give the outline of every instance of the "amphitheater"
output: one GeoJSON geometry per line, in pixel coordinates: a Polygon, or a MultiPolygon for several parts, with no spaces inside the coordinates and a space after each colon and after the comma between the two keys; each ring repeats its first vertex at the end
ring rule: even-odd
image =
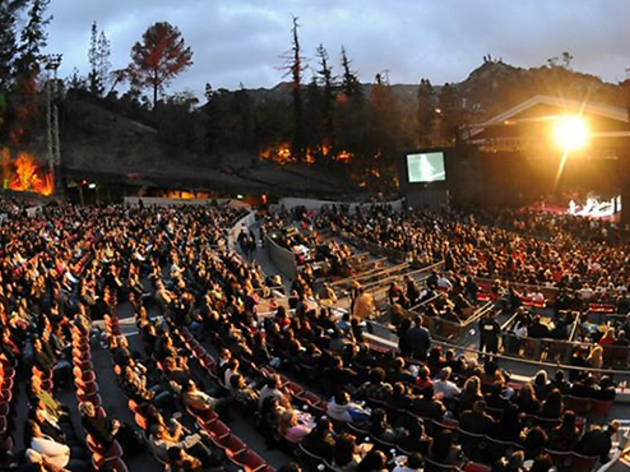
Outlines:
{"type": "Polygon", "coordinates": [[[600,226],[584,233],[578,219],[538,213],[491,221],[452,212],[442,214],[412,211],[396,200],[361,204],[288,198],[262,211],[237,200],[182,201],[129,197],[124,204],[96,207],[32,205],[13,199],[2,199],[1,319],[3,342],[0,348],[2,390],[0,408],[3,470],[55,470],[152,471],[227,470],[270,472],[277,470],[360,471],[475,471],[620,470],[626,466],[630,323],[628,239],[601,238],[600,226]],[[23,458],[43,462],[44,469],[29,469],[23,458]]]}

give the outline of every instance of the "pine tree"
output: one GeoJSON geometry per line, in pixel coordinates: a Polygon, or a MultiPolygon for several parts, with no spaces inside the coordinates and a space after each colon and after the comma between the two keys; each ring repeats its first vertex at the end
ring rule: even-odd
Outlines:
{"type": "Polygon", "coordinates": [[[345,95],[349,98],[358,98],[362,97],[361,87],[356,72],[352,71],[351,66],[351,61],[348,57],[345,49],[342,45],[341,54],[341,63],[343,71],[342,82],[342,87],[345,95]]]}
{"type": "Polygon", "coordinates": [[[100,80],[100,76],[97,69],[98,61],[98,30],[96,21],[93,21],[91,26],[90,41],[88,56],[90,67],[90,71],[88,77],[90,92],[96,96],[100,96],[103,91],[103,85],[100,80]]]}
{"type": "Polygon", "coordinates": [[[88,56],[90,67],[90,72],[88,76],[88,80],[90,85],[90,92],[97,97],[102,95],[109,77],[109,70],[111,66],[109,59],[111,53],[110,48],[110,43],[103,30],[99,33],[96,21],[94,21],[91,27],[90,44],[88,52],[88,56]]]}
{"type": "Polygon", "coordinates": [[[97,68],[100,79],[104,88],[109,80],[111,64],[110,60],[111,52],[111,43],[106,36],[104,31],[101,30],[97,43],[97,68]]]}
{"type": "Polygon", "coordinates": [[[319,60],[320,69],[316,70],[318,77],[318,85],[323,86],[323,97],[322,110],[325,134],[325,138],[330,146],[334,146],[334,123],[333,119],[334,107],[334,90],[333,92],[334,81],[332,73],[332,68],[329,64],[329,56],[322,43],[317,47],[317,56],[319,60]]]}
{"type": "Polygon", "coordinates": [[[26,3],[26,0],[0,0],[0,91],[6,91],[10,89],[13,84],[14,76],[14,61],[18,51],[18,47],[16,25],[17,16],[26,3]]]}
{"type": "Polygon", "coordinates": [[[305,69],[304,60],[301,54],[301,46],[299,40],[298,30],[299,26],[297,17],[293,17],[291,33],[292,39],[291,44],[291,50],[283,55],[284,64],[282,68],[286,71],[285,75],[291,76],[293,119],[293,132],[291,149],[292,155],[299,158],[303,158],[306,153],[306,142],[304,130],[304,119],[301,87],[302,79],[302,74],[305,69]]]}
{"type": "Polygon", "coordinates": [[[46,16],[46,10],[51,0],[33,0],[27,14],[27,22],[21,33],[18,58],[16,62],[18,76],[19,74],[24,77],[28,76],[32,79],[36,78],[40,71],[41,61],[41,51],[47,44],[47,40],[48,36],[45,27],[52,21],[52,16],[46,16]]]}

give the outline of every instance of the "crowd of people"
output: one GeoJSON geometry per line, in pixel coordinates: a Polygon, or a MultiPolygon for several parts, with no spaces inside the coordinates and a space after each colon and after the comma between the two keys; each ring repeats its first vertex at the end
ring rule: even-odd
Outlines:
{"type": "MultiPolygon", "coordinates": [[[[334,471],[353,472],[429,470],[437,464],[458,467],[471,460],[511,471],[529,460],[535,472],[546,472],[556,463],[550,450],[608,459],[619,422],[587,423],[568,406],[567,396],[613,401],[615,389],[609,377],[589,375],[573,378],[558,370],[550,380],[544,370],[520,389],[491,357],[475,360],[436,348],[421,318],[399,320],[399,353],[373,351],[353,310],[342,318],[314,299],[306,275],[294,285],[289,302],[265,317],[256,312],[259,299],[275,281],[224,244],[228,229],[241,213],[228,206],[211,205],[202,207],[156,208],[113,206],[99,208],[45,207],[32,216],[22,211],[8,212],[0,228],[0,325],[3,333],[0,353],[5,379],[13,369],[27,380],[29,412],[23,441],[10,441],[19,429],[9,420],[2,432],[2,467],[38,471],[86,471],[95,468],[94,458],[83,437],[86,432],[106,450],[116,443],[129,458],[145,443],[157,461],[172,471],[206,471],[239,459],[228,455],[229,447],[207,432],[198,418],[229,421],[236,415],[252,424],[272,447],[282,448],[305,465],[324,463],[334,471]],[[135,317],[142,349],[131,349],[126,336],[110,331],[105,334],[120,392],[131,409],[137,425],[103,415],[96,392],[74,405],[61,405],[56,397],[59,389],[73,389],[73,333],[93,334],[93,319],[117,320],[120,306],[129,303],[135,317]],[[210,371],[202,366],[180,335],[190,333],[210,352],[218,352],[216,364],[210,371]],[[79,413],[82,433],[69,419],[79,413]]],[[[548,247],[470,223],[456,223],[397,213],[381,207],[351,217],[340,210],[326,210],[315,219],[316,226],[353,232],[357,236],[415,253],[415,258],[427,263],[445,259],[445,273],[434,273],[426,286],[437,293],[448,280],[446,302],[432,307],[462,318],[477,299],[473,275],[530,277],[529,270],[515,263],[518,251],[544,265],[548,247]],[[495,270],[489,271],[490,259],[495,258],[495,270]]],[[[627,282],[603,249],[597,270],[572,267],[566,270],[582,281],[603,277],[627,282]]],[[[388,292],[391,302],[409,306],[427,296],[409,279],[403,287],[393,283],[388,292]]],[[[301,469],[295,462],[284,467],[287,472],[301,469]]]]}
{"type": "Polygon", "coordinates": [[[529,234],[480,224],[475,221],[474,215],[444,214],[440,215],[409,211],[395,211],[388,205],[376,205],[371,207],[358,208],[353,214],[339,206],[332,206],[320,212],[315,221],[317,227],[337,233],[345,232],[360,240],[403,251],[417,264],[421,266],[444,260],[445,271],[457,270],[459,277],[470,276],[560,289],[581,291],[586,298],[603,297],[615,300],[619,296],[627,296],[629,275],[627,271],[629,261],[630,247],[628,241],[611,244],[606,241],[586,241],[558,228],[547,241],[529,234]]]}

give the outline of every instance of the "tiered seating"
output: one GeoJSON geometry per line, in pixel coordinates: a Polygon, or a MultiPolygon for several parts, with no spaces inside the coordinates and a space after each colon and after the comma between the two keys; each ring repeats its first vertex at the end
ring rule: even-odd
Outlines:
{"type": "Polygon", "coordinates": [[[9,429],[11,421],[10,415],[12,414],[13,406],[13,391],[15,385],[14,381],[16,374],[15,366],[10,363],[3,355],[0,358],[1,373],[0,384],[0,440],[3,444],[0,444],[0,450],[5,451],[11,451],[15,445],[12,437],[9,433],[9,429]]]}
{"type": "MultiPolygon", "coordinates": [[[[268,465],[257,453],[247,446],[244,442],[231,432],[230,428],[222,422],[216,412],[197,413],[188,407],[187,412],[194,418],[199,426],[208,433],[213,444],[224,451],[228,460],[238,467],[242,467],[247,472],[275,472],[275,469],[268,465]]],[[[200,366],[212,376],[216,383],[221,384],[216,374],[216,361],[194,337],[186,330],[173,329],[173,333],[179,338],[186,348],[198,362],[200,366]]]]}
{"type": "MultiPolygon", "coordinates": [[[[74,325],[72,329],[73,363],[73,372],[77,391],[76,396],[80,406],[81,402],[89,401],[95,406],[98,416],[106,416],[99,393],[98,384],[91,360],[89,333],[83,328],[74,325]]],[[[92,454],[92,464],[95,469],[99,470],[105,467],[116,472],[126,472],[127,468],[122,459],[123,452],[120,444],[115,440],[112,445],[99,444],[91,435],[86,434],[86,443],[92,454]]]]}

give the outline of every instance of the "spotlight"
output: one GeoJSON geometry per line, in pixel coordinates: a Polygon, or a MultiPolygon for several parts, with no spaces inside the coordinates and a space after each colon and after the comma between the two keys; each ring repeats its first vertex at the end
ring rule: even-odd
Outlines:
{"type": "Polygon", "coordinates": [[[588,139],[589,133],[587,124],[585,120],[577,116],[567,116],[559,119],[554,125],[553,134],[556,145],[565,151],[571,151],[580,149],[584,147],[588,139]]]}

